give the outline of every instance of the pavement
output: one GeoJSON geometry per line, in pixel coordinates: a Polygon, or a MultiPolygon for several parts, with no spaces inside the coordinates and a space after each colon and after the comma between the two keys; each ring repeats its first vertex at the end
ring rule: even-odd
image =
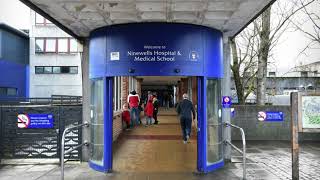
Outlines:
{"type": "MultiPolygon", "coordinates": [[[[76,162],[68,161],[65,166],[65,179],[68,180],[169,180],[219,180],[242,179],[242,157],[233,150],[231,162],[227,162],[224,167],[213,172],[206,174],[197,173],[196,168],[196,162],[197,142],[194,132],[189,144],[183,144],[180,133],[181,132],[176,115],[159,116],[160,124],[146,127],[140,126],[132,130],[124,132],[118,140],[114,143],[113,150],[113,172],[107,174],[95,171],[89,168],[87,162],[76,162]]],[[[291,179],[291,157],[290,142],[284,141],[247,141],[247,179],[251,179],[282,180],[291,179]]],[[[2,160],[0,167],[0,180],[51,180],[60,179],[60,168],[57,160],[39,160],[21,159],[19,160],[2,160]]],[[[302,142],[300,152],[300,179],[305,180],[320,180],[320,142],[302,142]]],[[[241,148],[241,142],[235,140],[233,143],[241,148]]]]}

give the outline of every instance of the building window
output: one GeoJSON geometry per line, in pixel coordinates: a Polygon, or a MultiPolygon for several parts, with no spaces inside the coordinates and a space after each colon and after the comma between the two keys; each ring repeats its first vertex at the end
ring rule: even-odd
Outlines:
{"type": "Polygon", "coordinates": [[[35,67],[35,73],[38,74],[43,74],[44,72],[44,67],[35,67]]]}
{"type": "Polygon", "coordinates": [[[36,38],[35,41],[35,53],[76,53],[78,52],[77,45],[78,45],[76,40],[72,38],[36,38]]]}
{"type": "Polygon", "coordinates": [[[35,16],[35,24],[38,25],[53,25],[53,23],[46,19],[42,16],[36,13],[35,16]]]}
{"type": "Polygon", "coordinates": [[[78,67],[70,67],[70,73],[73,74],[78,74],[78,67]]]}
{"type": "Polygon", "coordinates": [[[301,71],[301,77],[308,77],[308,72],[306,71],[301,71]]]}
{"type": "Polygon", "coordinates": [[[36,66],[35,69],[35,73],[38,74],[78,74],[78,67],[76,66],[36,66]]]}
{"type": "Polygon", "coordinates": [[[113,102],[113,111],[120,111],[122,109],[121,98],[122,100],[121,94],[121,90],[122,88],[121,83],[121,79],[123,79],[119,76],[115,77],[114,78],[114,90],[113,94],[114,92],[113,99],[114,97],[113,102]]]}
{"type": "Polygon", "coordinates": [[[78,44],[76,39],[71,38],[70,41],[70,51],[71,53],[75,53],[78,52],[78,44]]]}
{"type": "Polygon", "coordinates": [[[35,52],[38,53],[43,53],[44,51],[44,39],[36,39],[35,42],[35,52]]]}
{"type": "Polygon", "coordinates": [[[59,40],[58,38],[58,52],[65,53],[69,52],[68,51],[68,39],[67,38],[65,39],[60,38],[59,40]]]}
{"type": "Polygon", "coordinates": [[[44,74],[52,74],[52,67],[44,67],[44,74]]]}
{"type": "Polygon", "coordinates": [[[56,52],[56,39],[53,39],[49,38],[51,39],[46,39],[45,44],[45,52],[49,52],[52,53],[56,52]]]}
{"type": "Polygon", "coordinates": [[[61,67],[53,67],[53,72],[54,74],[58,74],[61,73],[61,67]]]}
{"type": "Polygon", "coordinates": [[[5,87],[0,87],[0,96],[15,96],[19,93],[17,93],[17,88],[5,87]]]}
{"type": "Polygon", "coordinates": [[[269,72],[269,77],[275,77],[276,76],[276,72],[269,72]]]}

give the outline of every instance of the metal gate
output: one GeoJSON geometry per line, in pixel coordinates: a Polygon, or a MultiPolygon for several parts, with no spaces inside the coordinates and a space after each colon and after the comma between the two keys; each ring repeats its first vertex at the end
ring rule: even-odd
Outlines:
{"type": "MultiPolygon", "coordinates": [[[[0,159],[33,158],[60,158],[61,139],[63,131],[65,128],[82,123],[82,105],[66,105],[62,106],[42,105],[32,105],[18,106],[13,105],[9,106],[4,106],[0,107],[0,159]],[[17,123],[17,115],[22,113],[33,114],[53,114],[54,122],[53,128],[41,129],[18,128],[17,123]]],[[[66,136],[65,150],[69,149],[74,146],[81,144],[82,140],[81,128],[70,132],[66,136]]],[[[79,160],[81,156],[81,150],[76,150],[66,156],[65,159],[79,160]]]]}

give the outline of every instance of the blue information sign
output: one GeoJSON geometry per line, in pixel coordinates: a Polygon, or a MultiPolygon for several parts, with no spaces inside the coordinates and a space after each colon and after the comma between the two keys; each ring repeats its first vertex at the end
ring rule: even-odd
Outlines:
{"type": "Polygon", "coordinates": [[[283,121],[283,112],[266,112],[267,115],[266,120],[267,121],[283,121]]]}
{"type": "Polygon", "coordinates": [[[222,107],[225,108],[231,108],[232,102],[231,101],[231,97],[229,96],[223,96],[222,101],[222,107]]]}
{"type": "Polygon", "coordinates": [[[284,117],[283,119],[283,112],[265,111],[261,111],[259,112],[258,113],[258,120],[261,121],[283,121],[284,117]]]}
{"type": "Polygon", "coordinates": [[[30,123],[27,128],[53,128],[54,126],[54,121],[53,114],[28,114],[28,115],[30,119],[30,123]]]}

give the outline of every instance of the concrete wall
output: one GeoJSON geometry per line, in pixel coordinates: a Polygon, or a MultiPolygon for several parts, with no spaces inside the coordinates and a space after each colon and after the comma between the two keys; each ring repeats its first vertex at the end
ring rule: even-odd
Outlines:
{"type": "MultiPolygon", "coordinates": [[[[32,10],[31,15],[31,21],[32,27],[30,31],[30,97],[49,97],[52,95],[67,95],[82,96],[82,84],[81,57],[79,52],[70,54],[48,53],[35,53],[35,37],[52,37],[56,38],[63,37],[70,37],[70,36],[54,25],[35,25],[35,14],[32,10]],[[78,66],[78,74],[35,74],[35,66],[78,66]]],[[[78,48],[79,51],[79,45],[78,48]]]]}
{"type": "MultiPolygon", "coordinates": [[[[235,115],[231,119],[231,123],[239,126],[243,128],[245,132],[247,140],[290,140],[291,136],[290,123],[291,122],[290,115],[290,106],[267,106],[245,105],[238,105],[234,106],[235,110],[235,115]],[[284,116],[284,121],[280,122],[267,122],[269,121],[262,122],[257,120],[257,115],[259,111],[279,111],[283,112],[284,116]]],[[[299,136],[300,140],[315,140],[320,141],[320,133],[304,133],[299,136]]],[[[238,129],[232,129],[232,140],[241,140],[241,135],[238,129]]]]}

